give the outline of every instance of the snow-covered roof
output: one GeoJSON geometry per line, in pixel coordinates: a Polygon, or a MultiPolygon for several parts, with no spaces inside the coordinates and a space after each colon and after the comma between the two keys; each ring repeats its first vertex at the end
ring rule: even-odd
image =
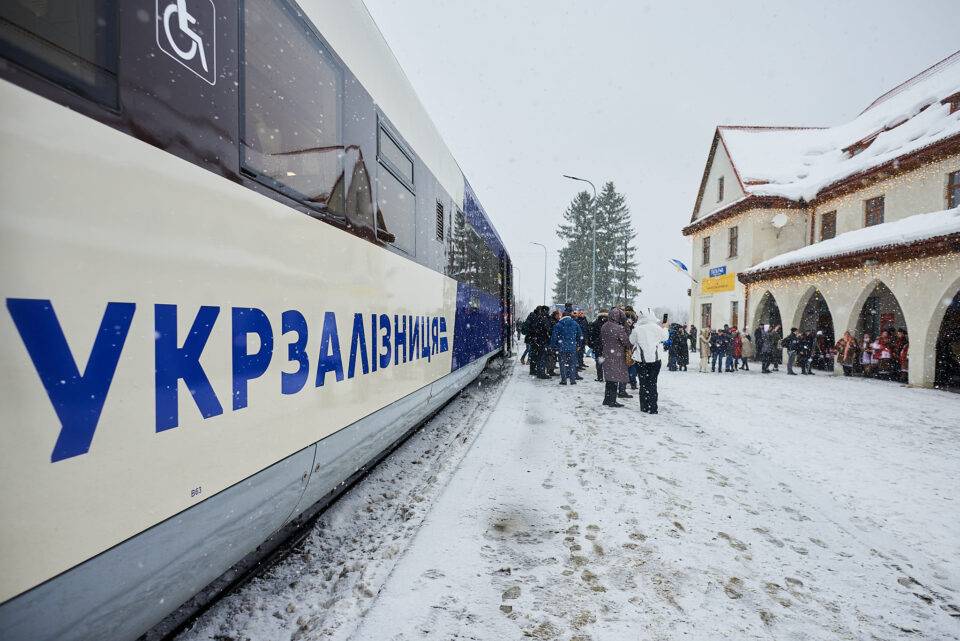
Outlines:
{"type": "Polygon", "coordinates": [[[954,54],[875,100],[863,113],[849,123],[827,128],[805,128],[722,126],[717,129],[746,192],[751,195],[784,197],[793,200],[812,200],[825,188],[837,182],[938,142],[960,134],[960,110],[950,114],[950,105],[940,103],[946,98],[960,92],[960,51],[954,54]],[[856,154],[846,151],[859,143],[868,145],[856,154]]]}
{"type": "Polygon", "coordinates": [[[912,215],[906,218],[844,233],[830,239],[779,255],[744,271],[747,274],[856,253],[863,251],[907,244],[957,233],[960,233],[960,207],[938,212],[912,215]]]}

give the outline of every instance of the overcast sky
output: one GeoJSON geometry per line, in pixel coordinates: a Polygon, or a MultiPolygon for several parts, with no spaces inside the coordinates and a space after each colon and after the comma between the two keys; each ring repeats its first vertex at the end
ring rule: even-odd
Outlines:
{"type": "Polygon", "coordinates": [[[771,2],[748,0],[734,3],[612,0],[462,0],[364,0],[504,240],[519,271],[519,293],[525,300],[540,303],[543,284],[543,253],[531,240],[550,246],[548,288],[552,287],[560,242],[554,233],[563,210],[581,186],[560,177],[564,172],[588,177],[598,185],[612,179],[627,198],[637,230],[642,283],[641,306],[686,306],[689,281],[666,263],[670,257],[690,262],[691,248],[679,231],[689,220],[716,124],[829,125],[852,119],[881,93],[960,48],[960,0],[894,0],[771,2]]]}

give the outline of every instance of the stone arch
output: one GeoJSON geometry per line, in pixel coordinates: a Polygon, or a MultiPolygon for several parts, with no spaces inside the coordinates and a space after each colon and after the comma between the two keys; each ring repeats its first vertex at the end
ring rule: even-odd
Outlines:
{"type": "Polygon", "coordinates": [[[907,326],[906,316],[895,293],[881,280],[875,279],[863,290],[857,302],[851,311],[851,321],[858,337],[868,332],[875,338],[883,330],[907,326]]]}
{"type": "Polygon", "coordinates": [[[752,327],[754,329],[765,324],[776,325],[782,325],[782,317],[779,306],[773,294],[767,289],[761,296],[752,316],[752,327]]]}
{"type": "MultiPolygon", "coordinates": [[[[874,341],[881,331],[902,328],[909,329],[910,325],[900,303],[900,298],[882,279],[874,278],[862,289],[850,311],[850,316],[845,328],[838,327],[837,331],[850,330],[860,343],[868,332],[874,341]]],[[[880,373],[900,376],[893,363],[891,370],[885,368],[880,373]]],[[[915,376],[910,376],[910,382],[914,382],[915,376]]]]}
{"type": "Polygon", "coordinates": [[[813,366],[821,370],[834,370],[833,360],[827,356],[830,349],[836,342],[836,336],[832,311],[823,293],[816,287],[811,285],[798,302],[791,328],[784,328],[784,335],[794,326],[804,333],[810,332],[815,333],[819,348],[814,359],[813,366]]]}
{"type": "Polygon", "coordinates": [[[835,329],[832,311],[824,294],[816,286],[810,286],[801,298],[796,309],[791,327],[798,327],[802,332],[813,331],[823,331],[828,340],[834,341],[835,335],[835,329]]]}
{"type": "Polygon", "coordinates": [[[931,381],[935,386],[952,389],[960,389],[960,351],[960,312],[960,278],[958,278],[943,291],[934,309],[927,333],[924,339],[922,354],[926,355],[922,368],[922,378],[928,385],[931,381]]]}

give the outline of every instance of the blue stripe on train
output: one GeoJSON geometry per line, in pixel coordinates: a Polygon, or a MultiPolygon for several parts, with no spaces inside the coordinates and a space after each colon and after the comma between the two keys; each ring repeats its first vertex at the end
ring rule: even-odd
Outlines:
{"type": "Polygon", "coordinates": [[[452,358],[452,372],[501,347],[501,305],[499,297],[482,291],[476,287],[465,283],[458,283],[457,294],[453,353],[452,358]]]}

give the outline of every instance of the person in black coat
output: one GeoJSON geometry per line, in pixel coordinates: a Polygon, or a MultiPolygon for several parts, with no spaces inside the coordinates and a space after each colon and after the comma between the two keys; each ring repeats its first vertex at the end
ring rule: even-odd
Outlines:
{"type": "Polygon", "coordinates": [[[545,372],[546,347],[549,343],[552,329],[547,306],[538,306],[528,320],[528,337],[530,341],[530,352],[531,374],[543,379],[549,378],[545,372]]]}
{"type": "Polygon", "coordinates": [[[690,338],[686,333],[684,326],[679,326],[677,332],[678,345],[676,349],[676,364],[679,371],[686,371],[689,363],[689,348],[690,338]]]}
{"type": "MultiPolygon", "coordinates": [[[[556,376],[557,360],[557,353],[552,347],[548,338],[544,359],[545,367],[545,372],[548,377],[556,376]]],[[[562,316],[560,310],[556,310],[550,312],[548,317],[549,325],[548,336],[552,336],[554,328],[562,316]]]]}
{"type": "Polygon", "coordinates": [[[602,371],[602,362],[600,358],[602,354],[601,328],[606,322],[608,318],[607,310],[601,308],[600,313],[597,317],[590,325],[588,334],[589,338],[588,344],[593,352],[597,371],[597,381],[604,382],[604,377],[602,371]]]}
{"type": "Polygon", "coordinates": [[[806,332],[796,341],[797,358],[799,359],[803,375],[813,375],[812,368],[812,359],[814,351],[815,335],[811,332],[806,332]]]}

